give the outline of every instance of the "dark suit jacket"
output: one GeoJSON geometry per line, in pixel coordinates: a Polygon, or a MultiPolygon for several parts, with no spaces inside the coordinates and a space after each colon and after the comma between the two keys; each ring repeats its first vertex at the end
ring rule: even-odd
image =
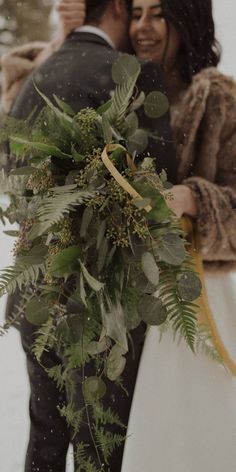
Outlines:
{"type": "MultiPolygon", "coordinates": [[[[119,52],[112,49],[106,41],[95,34],[82,32],[78,32],[70,35],[60,49],[54,54],[28,79],[13,106],[11,115],[17,118],[27,118],[35,107],[39,110],[44,106],[44,102],[34,87],[34,82],[44,94],[50,98],[55,94],[66,102],[76,111],[86,107],[96,108],[110,98],[110,92],[116,88],[110,73],[113,62],[117,59],[119,52]]],[[[150,121],[141,111],[140,117],[140,127],[155,130],[165,140],[162,142],[150,139],[148,148],[144,153],[157,158],[157,169],[166,168],[169,180],[175,183],[176,179],[176,164],[168,113],[159,119],[150,121]]],[[[165,91],[160,69],[151,62],[142,64],[142,72],[138,80],[138,87],[146,93],[156,90],[165,91]]]]}

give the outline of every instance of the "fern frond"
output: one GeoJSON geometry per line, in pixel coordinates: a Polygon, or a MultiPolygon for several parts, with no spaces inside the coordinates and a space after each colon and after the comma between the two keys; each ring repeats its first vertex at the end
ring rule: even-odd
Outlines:
{"type": "Polygon", "coordinates": [[[57,387],[60,391],[64,388],[65,384],[65,376],[64,367],[62,364],[58,364],[50,368],[46,368],[45,370],[47,373],[50,379],[54,380],[55,384],[56,382],[57,387]]]}
{"type": "Polygon", "coordinates": [[[82,442],[80,442],[76,449],[75,454],[74,452],[75,458],[75,462],[77,466],[75,472],[101,472],[101,468],[98,469],[91,457],[88,457],[87,449],[89,448],[89,445],[82,442]]]}
{"type": "Polygon", "coordinates": [[[111,424],[111,425],[115,424],[121,427],[122,428],[127,429],[127,426],[122,423],[118,415],[109,408],[105,410],[102,405],[102,404],[98,402],[93,405],[93,414],[94,420],[96,423],[97,428],[99,424],[102,425],[111,424]]]}
{"type": "Polygon", "coordinates": [[[205,325],[201,324],[199,328],[195,341],[195,352],[198,354],[203,354],[210,358],[211,359],[219,363],[223,364],[223,361],[221,356],[216,347],[213,343],[211,334],[209,328],[205,325]]]}
{"type": "Polygon", "coordinates": [[[22,317],[25,311],[26,306],[35,295],[32,290],[30,290],[19,294],[19,299],[17,300],[18,304],[13,307],[13,311],[12,312],[5,323],[1,328],[0,326],[0,336],[6,334],[12,326],[18,326],[20,322],[21,317],[22,317]]]}
{"type": "Polygon", "coordinates": [[[28,284],[35,284],[40,276],[45,274],[46,270],[46,267],[44,263],[27,266],[19,263],[14,266],[11,266],[5,269],[2,272],[0,276],[0,297],[7,293],[10,294],[14,293],[18,286],[20,291],[24,285],[25,286],[28,284]]]}
{"type": "Polygon", "coordinates": [[[119,84],[116,88],[113,96],[110,108],[105,113],[110,123],[122,133],[126,112],[133,94],[134,88],[139,74],[139,70],[138,72],[128,79],[123,83],[119,84]]]}
{"type": "Polygon", "coordinates": [[[161,269],[160,274],[160,279],[158,291],[158,294],[167,310],[168,314],[168,319],[172,326],[176,334],[180,333],[194,353],[195,340],[198,328],[197,327],[197,316],[196,316],[198,309],[197,305],[192,302],[186,301],[181,299],[178,293],[177,286],[177,281],[178,275],[186,270],[186,266],[183,262],[183,266],[170,268],[159,262],[159,265],[161,269]]]}
{"type": "Polygon", "coordinates": [[[31,350],[38,362],[40,362],[42,356],[45,351],[49,351],[53,346],[55,341],[55,326],[53,322],[53,319],[50,317],[46,323],[37,331],[37,335],[31,350]]]}
{"type": "Polygon", "coordinates": [[[46,232],[49,228],[55,224],[59,223],[62,218],[71,211],[74,211],[76,205],[81,205],[85,201],[95,196],[95,192],[79,191],[75,185],[66,185],[68,186],[59,187],[50,190],[50,195],[42,200],[37,212],[37,216],[39,220],[38,231],[35,227],[35,236],[39,236],[46,232]]]}
{"type": "Polygon", "coordinates": [[[104,459],[104,460],[108,465],[108,461],[111,455],[116,448],[121,446],[124,441],[125,441],[126,437],[126,436],[119,434],[115,434],[108,431],[105,431],[103,427],[98,429],[96,429],[96,438],[97,444],[100,449],[102,452],[104,459]]]}
{"type": "Polygon", "coordinates": [[[70,428],[72,428],[73,433],[73,437],[79,432],[81,425],[84,421],[84,417],[85,407],[79,410],[75,410],[75,408],[73,404],[69,404],[69,405],[59,408],[60,414],[65,418],[67,423],[70,428]]]}

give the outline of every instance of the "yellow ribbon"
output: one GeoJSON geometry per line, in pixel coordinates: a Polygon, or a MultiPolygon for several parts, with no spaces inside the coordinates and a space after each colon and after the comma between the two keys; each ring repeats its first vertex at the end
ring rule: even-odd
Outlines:
{"type": "MultiPolygon", "coordinates": [[[[204,271],[202,259],[199,252],[196,237],[194,234],[192,223],[190,219],[185,216],[182,221],[183,230],[187,233],[190,244],[189,251],[194,261],[195,269],[199,276],[202,284],[202,293],[196,303],[199,307],[199,312],[198,321],[199,325],[204,324],[209,328],[212,340],[223,361],[224,365],[226,366],[233,376],[236,376],[236,364],[230,355],[221,338],[209,304],[204,279],[204,271]]],[[[120,173],[113,164],[108,155],[118,149],[122,149],[126,152],[125,148],[116,144],[108,144],[104,149],[101,157],[104,164],[114,178],[123,189],[135,199],[143,200],[143,198],[127,181],[120,173]]],[[[152,210],[151,206],[147,205],[144,209],[148,212],[152,210]]],[[[129,160],[128,164],[131,168],[131,161],[129,160]]],[[[133,170],[135,170],[135,166],[133,165],[133,170]]],[[[128,155],[127,159],[130,159],[128,155]]]]}
{"type": "Polygon", "coordinates": [[[184,231],[188,234],[190,245],[189,251],[194,261],[195,269],[199,276],[202,284],[202,292],[200,297],[196,302],[200,309],[199,314],[198,321],[199,325],[203,324],[208,326],[211,336],[213,342],[222,359],[225,366],[231,373],[234,376],[236,376],[236,364],[230,355],[221,337],[216,323],[209,304],[204,279],[204,269],[202,259],[200,253],[198,249],[197,239],[194,233],[192,223],[190,219],[186,217],[182,219],[184,231]]]}
{"type": "MultiPolygon", "coordinates": [[[[109,171],[110,173],[118,183],[130,196],[132,196],[134,200],[143,200],[143,198],[127,181],[120,173],[113,164],[110,159],[108,155],[109,153],[113,152],[118,149],[122,149],[126,152],[125,148],[122,148],[122,146],[113,144],[109,144],[111,145],[107,145],[104,149],[101,157],[104,164],[109,171]]],[[[147,212],[152,211],[152,206],[148,205],[143,209],[147,212]]]]}

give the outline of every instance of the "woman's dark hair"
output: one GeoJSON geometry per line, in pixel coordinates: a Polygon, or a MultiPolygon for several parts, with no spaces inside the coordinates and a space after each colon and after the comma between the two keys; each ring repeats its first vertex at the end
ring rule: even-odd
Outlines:
{"type": "MultiPolygon", "coordinates": [[[[108,6],[112,1],[113,0],[86,0],[86,16],[85,23],[91,22],[95,22],[99,21],[108,6]]],[[[131,12],[132,6],[132,0],[124,0],[127,6],[128,11],[131,12]]]]}
{"type": "Polygon", "coordinates": [[[187,83],[191,83],[193,76],[206,67],[215,66],[219,63],[221,52],[220,46],[215,37],[215,29],[212,11],[212,0],[162,0],[161,2],[163,15],[168,23],[173,25],[180,35],[181,39],[180,49],[177,59],[180,72],[183,80],[187,83]]]}

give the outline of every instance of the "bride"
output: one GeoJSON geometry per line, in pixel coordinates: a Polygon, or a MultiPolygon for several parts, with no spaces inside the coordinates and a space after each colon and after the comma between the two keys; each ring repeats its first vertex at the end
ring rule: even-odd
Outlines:
{"type": "MultiPolygon", "coordinates": [[[[130,28],[130,37],[135,53],[142,59],[150,58],[162,65],[168,87],[173,130],[178,160],[178,185],[173,187],[173,200],[169,203],[179,217],[186,214],[192,218],[205,268],[205,282],[214,325],[224,353],[226,352],[226,368],[202,354],[195,356],[181,342],[178,346],[167,331],[159,344],[158,328],[152,327],[147,334],[136,385],[123,461],[122,472],[172,472],[210,472],[235,472],[236,454],[236,381],[227,366],[233,371],[236,361],[236,319],[235,314],[236,298],[234,269],[236,258],[236,169],[235,165],[236,151],[236,85],[234,81],[219,72],[217,68],[220,57],[218,45],[215,39],[211,0],[161,0],[133,0],[133,9],[130,28]]],[[[84,0],[62,0],[59,8],[65,29],[68,25],[70,14],[75,5],[84,7],[84,0]]],[[[82,10],[78,10],[77,26],[81,24],[82,10]]],[[[72,19],[76,23],[76,14],[72,19]]]]}
{"type": "MultiPolygon", "coordinates": [[[[236,148],[236,85],[231,79],[218,72],[219,53],[215,39],[211,1],[164,0],[160,3],[152,0],[134,0],[130,31],[131,41],[136,54],[143,59],[149,58],[162,64],[168,85],[173,128],[179,165],[178,178],[180,185],[174,186],[172,206],[179,216],[192,212],[194,225],[201,247],[201,252],[205,265],[205,280],[210,307],[214,316],[214,321],[224,347],[234,366],[236,361],[236,277],[233,272],[236,258],[236,170],[235,166],[236,148]],[[186,186],[192,190],[194,202],[186,201],[186,186]]],[[[158,328],[152,327],[147,334],[138,375],[131,413],[123,461],[122,472],[154,472],[158,469],[162,472],[207,472],[234,471],[236,460],[236,380],[228,371],[212,360],[203,355],[194,356],[183,344],[177,345],[169,333],[164,334],[162,341],[158,344],[158,328]]]]}

